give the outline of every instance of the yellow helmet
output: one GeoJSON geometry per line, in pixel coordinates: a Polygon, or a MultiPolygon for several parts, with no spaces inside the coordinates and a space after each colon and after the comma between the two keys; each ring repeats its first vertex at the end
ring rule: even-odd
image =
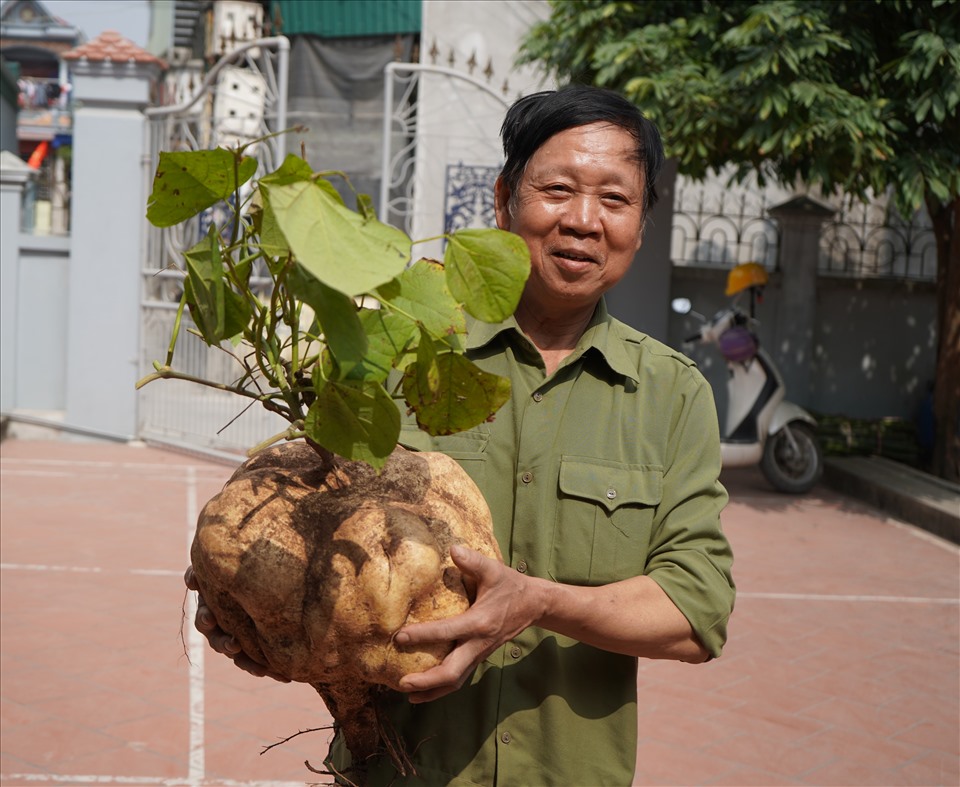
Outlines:
{"type": "Polygon", "coordinates": [[[766,270],[761,264],[754,262],[748,262],[737,265],[729,271],[725,293],[728,297],[751,287],[767,285],[768,275],[766,270]]]}

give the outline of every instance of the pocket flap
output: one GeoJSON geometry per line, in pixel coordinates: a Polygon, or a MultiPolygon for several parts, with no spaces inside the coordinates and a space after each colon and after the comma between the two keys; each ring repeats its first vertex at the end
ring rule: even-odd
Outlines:
{"type": "Polygon", "coordinates": [[[600,504],[609,512],[625,504],[653,506],[661,501],[663,468],[652,465],[631,465],[602,460],[563,456],[561,460],[559,483],[561,491],[567,495],[585,499],[600,504]]]}

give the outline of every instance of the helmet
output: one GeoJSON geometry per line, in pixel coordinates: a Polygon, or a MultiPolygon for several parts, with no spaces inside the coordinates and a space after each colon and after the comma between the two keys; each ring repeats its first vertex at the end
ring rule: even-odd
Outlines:
{"type": "Polygon", "coordinates": [[[757,262],[748,262],[737,265],[729,271],[725,293],[728,297],[751,287],[767,285],[768,275],[766,269],[757,262]]]}
{"type": "Polygon", "coordinates": [[[718,343],[720,351],[728,361],[737,362],[749,361],[757,355],[759,344],[756,336],[745,325],[736,325],[721,333],[718,343]]]}

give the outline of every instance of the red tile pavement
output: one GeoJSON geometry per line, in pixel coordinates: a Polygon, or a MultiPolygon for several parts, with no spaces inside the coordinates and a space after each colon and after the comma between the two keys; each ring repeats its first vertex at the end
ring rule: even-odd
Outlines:
{"type": "MultiPolygon", "coordinates": [[[[4,785],[183,785],[187,787],[322,784],[330,780],[308,773],[304,760],[320,766],[329,732],[313,731],[260,754],[280,738],[330,723],[325,708],[309,687],[253,679],[204,647],[182,616],[190,613],[181,578],[198,507],[218,490],[231,471],[227,465],[164,450],[106,443],[13,440],[0,447],[0,621],[0,782],[4,785]]],[[[638,785],[960,785],[960,564],[957,547],[822,487],[801,499],[774,494],[752,469],[725,475],[733,499],[723,519],[737,556],[735,572],[740,592],[725,655],[707,666],[640,662],[638,785]]]]}

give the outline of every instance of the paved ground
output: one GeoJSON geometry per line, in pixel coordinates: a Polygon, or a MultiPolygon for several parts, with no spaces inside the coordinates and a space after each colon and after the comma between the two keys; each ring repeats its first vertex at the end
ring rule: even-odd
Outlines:
{"type": "MultiPolygon", "coordinates": [[[[325,781],[308,773],[304,760],[320,765],[329,733],[311,732],[261,754],[262,748],[285,736],[329,723],[323,705],[308,687],[255,680],[203,648],[181,615],[190,613],[181,582],[187,546],[199,506],[220,488],[230,468],[177,453],[115,444],[10,440],[3,442],[0,604],[2,623],[0,782],[4,785],[183,785],[187,787],[286,785],[325,781]]],[[[960,565],[957,547],[823,487],[800,499],[776,495],[753,471],[738,471],[725,477],[733,497],[724,519],[737,556],[735,571],[740,593],[726,653],[719,661],[703,666],[642,662],[639,697],[641,735],[636,785],[958,785],[960,781],[960,565]]]]}

